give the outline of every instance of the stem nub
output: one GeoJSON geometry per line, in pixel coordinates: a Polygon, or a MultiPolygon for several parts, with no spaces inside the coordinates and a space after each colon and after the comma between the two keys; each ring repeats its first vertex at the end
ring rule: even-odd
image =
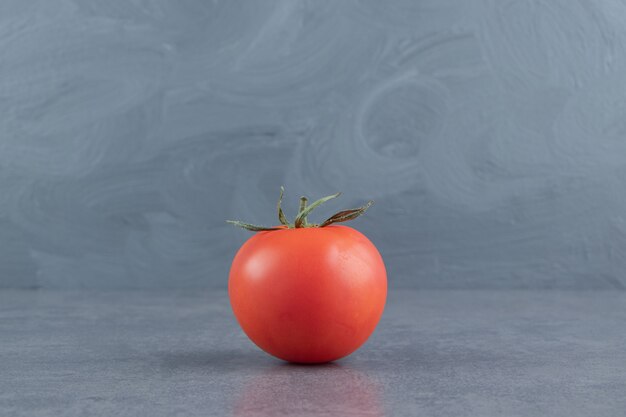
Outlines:
{"type": "Polygon", "coordinates": [[[337,197],[342,193],[338,193],[321,198],[308,205],[308,199],[303,196],[300,199],[300,204],[298,213],[295,218],[293,224],[290,224],[281,207],[284,191],[284,187],[281,186],[279,198],[277,206],[278,219],[282,226],[271,226],[273,227],[259,226],[239,221],[227,220],[227,222],[250,231],[267,231],[280,230],[288,228],[325,227],[332,224],[352,220],[362,215],[373,203],[373,200],[362,206],[357,208],[345,210],[336,213],[320,224],[312,224],[307,222],[307,216],[316,208],[322,204],[337,197]]]}
{"type": "MultiPolygon", "coordinates": [[[[300,199],[299,213],[300,213],[304,212],[307,207],[307,205],[308,199],[304,196],[303,195],[300,199]]],[[[305,215],[301,218],[300,222],[298,222],[298,218],[296,218],[295,225],[296,228],[302,227],[306,227],[307,225],[307,216],[305,215]]]]}

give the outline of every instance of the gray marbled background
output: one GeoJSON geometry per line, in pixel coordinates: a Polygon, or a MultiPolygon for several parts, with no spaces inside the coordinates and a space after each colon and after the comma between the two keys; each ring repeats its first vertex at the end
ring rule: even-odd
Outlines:
{"type": "Polygon", "coordinates": [[[625,288],[626,277],[626,2],[615,0],[488,1],[398,0],[337,1],[77,0],[1,0],[0,13],[0,287],[89,288],[225,287],[230,259],[248,234],[223,223],[227,217],[272,224],[279,185],[286,185],[288,214],[293,215],[300,192],[316,198],[343,189],[344,197],[320,210],[319,216],[375,198],[378,204],[354,224],[378,245],[386,261],[391,285],[398,287],[445,288],[625,288]]]}

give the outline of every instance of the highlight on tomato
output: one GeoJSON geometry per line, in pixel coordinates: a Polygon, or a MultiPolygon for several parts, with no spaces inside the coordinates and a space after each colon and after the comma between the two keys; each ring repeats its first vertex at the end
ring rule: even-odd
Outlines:
{"type": "Polygon", "coordinates": [[[231,306],[238,322],[245,333],[261,350],[286,361],[300,363],[324,363],[344,357],[358,349],[372,334],[384,310],[387,292],[387,277],[382,257],[372,242],[357,230],[339,223],[358,218],[372,205],[371,201],[362,207],[340,211],[321,223],[309,223],[307,217],[318,206],[337,197],[340,193],[321,198],[309,205],[307,198],[301,197],[299,210],[293,222],[289,222],[281,207],[284,190],[282,186],[277,207],[279,226],[264,227],[238,221],[227,221],[255,233],[242,246],[234,257],[229,274],[228,289],[231,306]]]}

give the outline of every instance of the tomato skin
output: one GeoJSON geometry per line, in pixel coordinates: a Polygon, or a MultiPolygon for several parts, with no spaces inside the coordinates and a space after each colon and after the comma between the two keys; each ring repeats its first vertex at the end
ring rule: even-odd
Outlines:
{"type": "Polygon", "coordinates": [[[254,343],[271,355],[290,362],[307,363],[320,363],[332,361],[350,354],[362,345],[374,330],[383,312],[387,291],[386,271],[382,258],[376,248],[364,235],[352,228],[341,225],[332,225],[321,228],[314,227],[258,232],[242,245],[234,259],[230,271],[228,288],[232,309],[243,330],[254,343]]]}

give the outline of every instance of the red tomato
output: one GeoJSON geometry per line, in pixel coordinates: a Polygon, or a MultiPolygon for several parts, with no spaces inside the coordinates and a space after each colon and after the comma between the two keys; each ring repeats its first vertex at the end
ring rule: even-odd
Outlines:
{"type": "Polygon", "coordinates": [[[302,363],[321,363],[335,360],[350,354],[361,346],[373,332],[383,312],[387,290],[387,281],[384,263],[377,249],[364,235],[352,228],[340,225],[329,225],[324,227],[282,228],[278,230],[256,232],[240,249],[233,260],[228,283],[230,300],[235,315],[243,330],[254,343],[270,354],[287,361],[302,363]]]}

